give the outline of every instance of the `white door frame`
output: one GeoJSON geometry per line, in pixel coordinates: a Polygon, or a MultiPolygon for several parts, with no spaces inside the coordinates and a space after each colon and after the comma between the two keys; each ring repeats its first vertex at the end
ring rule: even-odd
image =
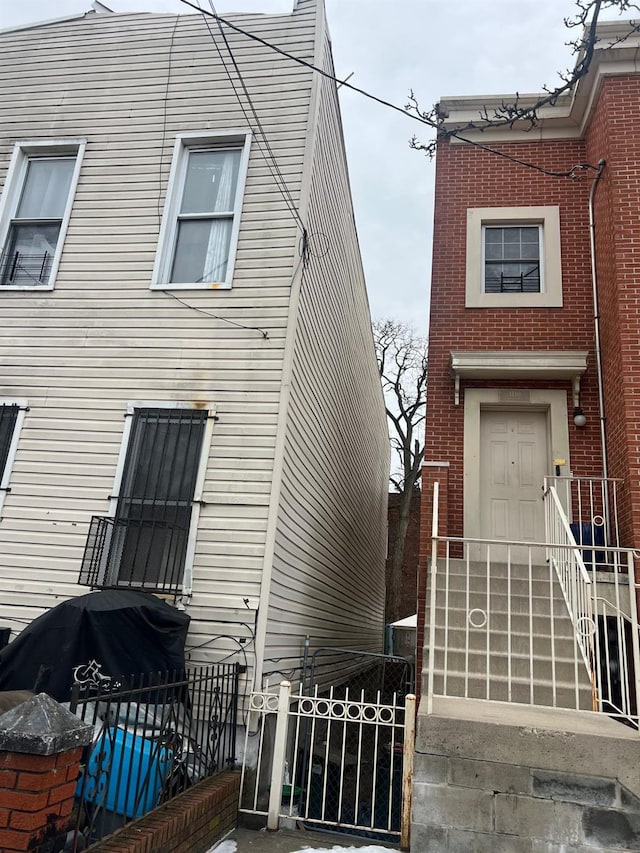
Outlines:
{"type": "MultiPolygon", "coordinates": [[[[566,464],[561,467],[561,474],[568,475],[570,471],[567,392],[563,390],[538,389],[468,388],[464,391],[464,521],[464,536],[468,538],[480,538],[480,415],[483,408],[504,410],[511,409],[522,411],[532,409],[547,412],[549,460],[564,459],[566,464]]],[[[548,470],[550,475],[555,472],[548,470]]]]}

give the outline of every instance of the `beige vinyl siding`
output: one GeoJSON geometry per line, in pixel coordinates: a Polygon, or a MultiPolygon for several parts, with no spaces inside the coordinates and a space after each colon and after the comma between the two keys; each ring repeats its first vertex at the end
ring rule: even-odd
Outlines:
{"type": "MultiPolygon", "coordinates": [[[[86,138],[87,144],[54,292],[0,291],[0,396],[27,398],[29,402],[0,528],[0,599],[3,603],[2,622],[17,629],[63,598],[89,591],[76,584],[90,517],[108,514],[128,401],[213,401],[217,416],[208,460],[193,571],[190,644],[194,661],[205,662],[238,650],[237,644],[218,635],[244,636],[251,654],[250,636],[260,592],[273,471],[290,292],[299,231],[253,136],[232,290],[179,291],[188,308],[165,292],[149,290],[175,137],[180,131],[242,129],[248,126],[201,16],[89,14],[81,19],[0,35],[0,183],[4,181],[14,143],[25,139],[86,138]],[[255,329],[239,329],[194,308],[255,329]]],[[[293,199],[299,202],[311,90],[311,72],[232,32],[228,36],[293,199]]],[[[294,16],[233,16],[247,28],[302,57],[314,56],[314,3],[302,3],[294,16]]]]}
{"type": "MultiPolygon", "coordinates": [[[[351,202],[335,84],[323,79],[319,84],[318,129],[310,175],[308,229],[311,236],[311,257],[301,276],[299,308],[291,372],[291,382],[265,644],[263,679],[275,682],[285,675],[297,681],[305,636],[310,635],[311,650],[331,646],[382,652],[384,611],[384,569],[389,453],[384,405],[374,354],[368,305],[351,202]]],[[[329,41],[325,44],[324,66],[332,71],[329,41]]]]}

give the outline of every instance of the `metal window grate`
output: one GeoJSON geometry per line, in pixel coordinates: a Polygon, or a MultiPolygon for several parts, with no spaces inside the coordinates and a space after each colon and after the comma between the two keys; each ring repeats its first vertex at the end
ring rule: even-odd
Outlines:
{"type": "Polygon", "coordinates": [[[18,404],[12,404],[8,405],[0,405],[0,484],[3,477],[7,461],[17,419],[19,408],[18,404]]]}
{"type": "Polygon", "coordinates": [[[12,251],[0,255],[0,285],[33,285],[44,285],[48,283],[51,271],[53,257],[49,252],[39,253],[26,253],[18,251],[12,251]]]}
{"type": "Polygon", "coordinates": [[[136,409],[126,456],[121,488],[114,517],[92,517],[80,574],[79,583],[95,588],[120,587],[174,591],[181,587],[184,569],[198,467],[208,412],[198,409],[136,409]]]}

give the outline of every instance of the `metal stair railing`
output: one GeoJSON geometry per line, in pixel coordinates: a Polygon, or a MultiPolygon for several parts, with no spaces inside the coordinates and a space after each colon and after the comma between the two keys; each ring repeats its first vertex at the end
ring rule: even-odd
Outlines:
{"type": "Polygon", "coordinates": [[[637,729],[640,704],[640,640],[636,598],[640,585],[635,578],[635,562],[640,556],[630,549],[576,540],[554,484],[545,491],[546,542],[519,542],[439,536],[438,482],[434,484],[427,620],[424,679],[428,713],[432,713],[434,697],[477,699],[587,711],[600,711],[637,729]]]}
{"type": "Polygon", "coordinates": [[[595,635],[597,631],[593,616],[593,593],[591,589],[591,580],[563,509],[555,487],[549,485],[544,494],[546,542],[547,558],[554,569],[559,582],[575,634],[575,640],[579,648],[591,682],[595,692],[595,635]]]}
{"type": "Polygon", "coordinates": [[[635,562],[639,555],[631,549],[620,547],[617,518],[616,481],[596,480],[594,485],[589,481],[573,481],[569,478],[547,478],[545,482],[545,515],[547,539],[554,542],[559,538],[558,525],[566,532],[580,553],[582,566],[589,580],[590,603],[577,618],[577,637],[589,632],[594,690],[594,708],[638,728],[638,714],[640,707],[640,632],[638,624],[637,592],[640,587],[636,581],[635,562]],[[579,521],[571,525],[564,510],[565,505],[577,511],[579,521]],[[564,489],[564,506],[556,485],[564,489]],[[597,528],[603,528],[601,537],[596,536],[597,528]],[[598,507],[593,499],[594,493],[600,501],[598,507]],[[577,541],[574,531],[579,533],[581,541],[577,541]],[[581,493],[587,495],[587,502],[580,497],[581,493]]]}

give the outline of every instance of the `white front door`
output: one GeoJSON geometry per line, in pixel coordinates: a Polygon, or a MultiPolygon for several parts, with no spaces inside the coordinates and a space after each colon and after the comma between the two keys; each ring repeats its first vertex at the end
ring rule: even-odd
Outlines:
{"type": "Polygon", "coordinates": [[[480,410],[480,538],[501,539],[509,542],[524,541],[544,541],[544,514],[542,496],[543,479],[549,466],[547,431],[547,415],[544,411],[480,410]]]}

